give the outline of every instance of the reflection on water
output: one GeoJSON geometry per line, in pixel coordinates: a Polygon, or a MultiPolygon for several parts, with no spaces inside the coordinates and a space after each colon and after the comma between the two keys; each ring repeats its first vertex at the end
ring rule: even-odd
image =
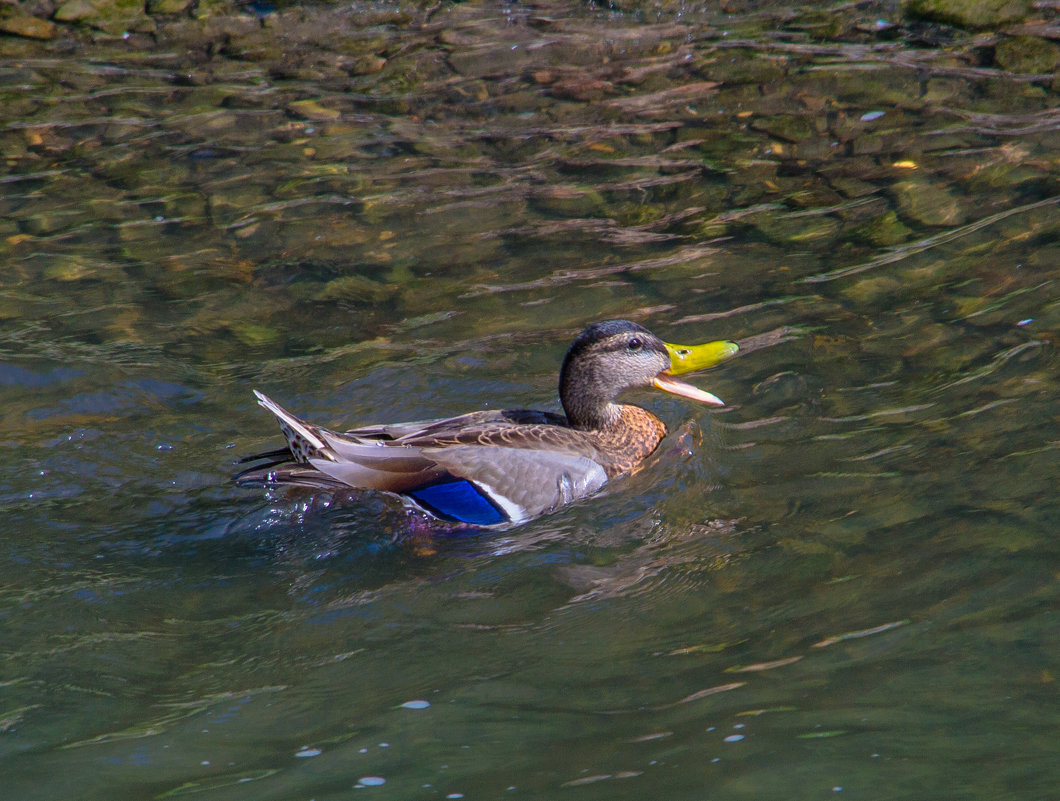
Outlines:
{"type": "Polygon", "coordinates": [[[87,27],[70,40],[5,39],[0,74],[4,173],[0,180],[0,440],[7,446],[0,488],[7,523],[0,560],[0,757],[11,798],[392,798],[805,796],[1046,798],[1055,788],[1057,545],[1057,114],[1050,39],[1030,21],[976,37],[873,6],[826,12],[733,7],[724,14],[551,6],[490,9],[472,3],[416,9],[329,7],[157,17],[155,34],[87,27]],[[595,498],[509,532],[432,539],[410,532],[400,507],[383,497],[272,496],[231,486],[232,461],[275,437],[248,391],[260,386],[319,423],[340,426],[451,415],[485,406],[555,408],[555,380],[565,344],[591,319],[634,318],[674,341],[738,340],[739,359],[700,382],[732,404],[714,413],[657,394],[638,397],[675,430],[650,467],[595,498]]]}

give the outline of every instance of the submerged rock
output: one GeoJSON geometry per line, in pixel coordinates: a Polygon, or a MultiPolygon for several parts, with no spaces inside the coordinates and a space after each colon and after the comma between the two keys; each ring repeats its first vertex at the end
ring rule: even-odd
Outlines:
{"type": "Polygon", "coordinates": [[[75,22],[92,15],[96,12],[95,4],[89,0],[67,0],[67,2],[62,3],[53,15],[54,19],[63,22],[75,22]]]}
{"type": "Polygon", "coordinates": [[[117,36],[130,30],[141,31],[153,30],[154,24],[146,14],[146,9],[143,0],[66,0],[57,9],[53,18],[61,22],[78,22],[117,36]]]}
{"type": "Polygon", "coordinates": [[[288,106],[289,111],[294,115],[303,117],[306,119],[319,122],[330,121],[341,119],[342,114],[339,110],[326,107],[322,105],[319,101],[312,99],[304,99],[291,102],[288,106]]]}
{"type": "Polygon", "coordinates": [[[995,48],[994,60],[999,67],[1016,73],[1047,74],[1052,72],[1060,61],[1060,48],[1051,42],[1035,36],[1014,36],[1000,41],[995,48]]]}
{"type": "Polygon", "coordinates": [[[903,11],[910,16],[972,29],[987,29],[1025,20],[1032,11],[1032,2],[1028,0],[903,0],[903,11]]]}
{"type": "Polygon", "coordinates": [[[752,128],[766,133],[776,138],[792,143],[800,142],[815,135],[815,131],[809,119],[804,116],[782,115],[764,117],[754,120],[751,124],[752,128]]]}
{"type": "Polygon", "coordinates": [[[57,27],[54,23],[34,16],[15,13],[11,16],[0,16],[0,32],[12,34],[26,38],[48,40],[55,38],[57,31],[57,27]]]}
{"type": "Polygon", "coordinates": [[[602,196],[596,190],[566,185],[560,185],[541,189],[533,195],[532,202],[534,207],[545,213],[563,217],[588,217],[599,216],[605,206],[602,196]]]}
{"type": "Polygon", "coordinates": [[[149,14],[178,14],[183,12],[192,4],[193,0],[147,0],[146,8],[149,14]]]}
{"type": "Polygon", "coordinates": [[[912,179],[896,183],[891,189],[901,216],[927,226],[950,226],[962,224],[966,216],[960,205],[956,196],[946,187],[936,183],[921,179],[912,179]]]}
{"type": "Polygon", "coordinates": [[[901,222],[894,210],[890,210],[855,229],[854,233],[856,237],[865,239],[874,245],[884,247],[894,246],[908,239],[911,235],[911,230],[901,222]]]}
{"type": "Polygon", "coordinates": [[[328,282],[312,297],[318,301],[339,301],[356,302],[369,304],[382,302],[395,293],[396,288],[362,275],[351,274],[339,277],[328,282]]]}

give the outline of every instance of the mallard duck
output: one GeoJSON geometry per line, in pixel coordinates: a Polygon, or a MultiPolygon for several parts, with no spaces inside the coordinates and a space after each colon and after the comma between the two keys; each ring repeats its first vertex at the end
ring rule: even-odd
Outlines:
{"type": "Polygon", "coordinates": [[[615,401],[625,390],[652,387],[713,406],[725,405],[715,395],[678,380],[673,375],[706,368],[736,353],[737,345],[726,341],[687,347],[665,343],[640,325],[621,319],[592,324],[575,339],[563,360],[558,391],[565,415],[533,410],[480,411],[446,419],[365,427],[339,433],[303,421],[255,389],[258,404],[276,415],[288,446],[241,460],[270,460],[236,475],[239,484],[296,485],[334,490],[369,489],[397,493],[406,503],[444,522],[479,527],[507,526],[528,520],[598,491],[608,480],[636,471],[656,449],[668,430],[651,411],[615,401]]]}

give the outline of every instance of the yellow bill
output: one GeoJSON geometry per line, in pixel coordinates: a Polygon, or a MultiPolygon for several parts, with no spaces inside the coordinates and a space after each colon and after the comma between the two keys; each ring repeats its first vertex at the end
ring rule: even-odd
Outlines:
{"type": "Polygon", "coordinates": [[[739,349],[736,343],[729,341],[715,341],[699,345],[681,345],[669,343],[664,343],[671,358],[671,368],[669,372],[674,375],[684,374],[710,368],[731,357],[737,353],[739,349]]]}

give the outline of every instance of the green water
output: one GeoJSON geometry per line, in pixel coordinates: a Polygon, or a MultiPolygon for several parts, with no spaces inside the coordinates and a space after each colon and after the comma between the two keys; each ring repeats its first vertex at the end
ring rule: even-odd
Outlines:
{"type": "Polygon", "coordinates": [[[1020,35],[1054,47],[1028,27],[978,34],[903,20],[892,3],[798,12],[761,4],[611,9],[560,2],[545,5],[299,6],[250,15],[192,12],[117,32],[74,26],[52,41],[0,38],[0,504],[0,763],[5,799],[663,798],[1047,799],[1056,797],[1060,647],[1058,340],[1060,333],[1059,97],[1055,78],[1001,44],[1020,35]],[[597,497],[511,531],[431,541],[407,534],[399,506],[373,495],[349,503],[233,487],[236,458],[279,443],[275,422],[253,403],[254,387],[317,423],[346,427],[511,406],[556,409],[556,371],[569,340],[590,320],[632,318],[671,341],[738,340],[739,358],[691,380],[728,401],[718,412],[655,393],[636,396],[674,431],[649,468],[597,497]]]}

